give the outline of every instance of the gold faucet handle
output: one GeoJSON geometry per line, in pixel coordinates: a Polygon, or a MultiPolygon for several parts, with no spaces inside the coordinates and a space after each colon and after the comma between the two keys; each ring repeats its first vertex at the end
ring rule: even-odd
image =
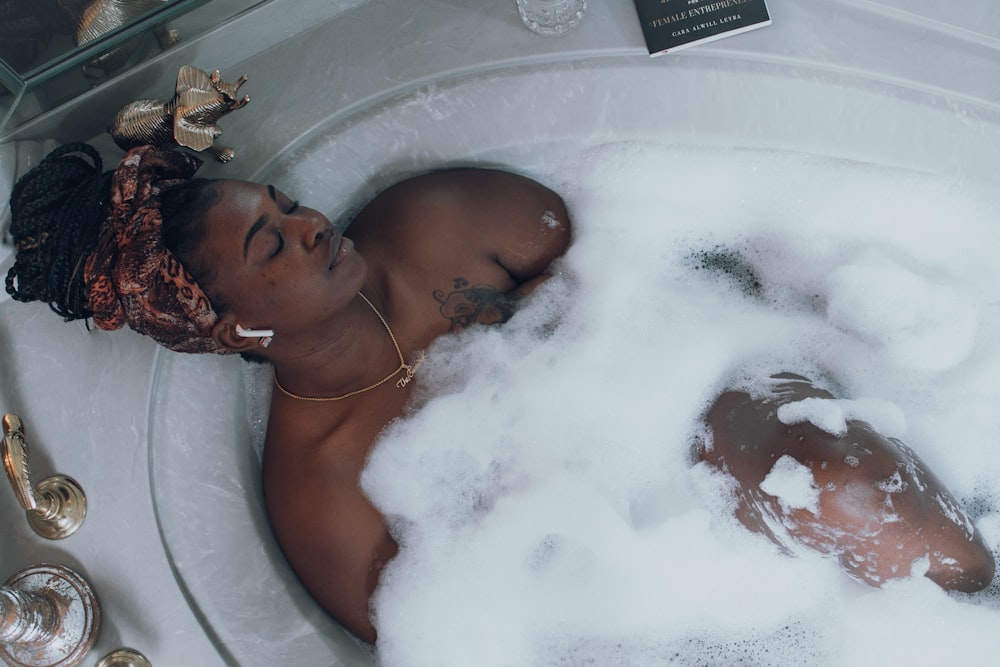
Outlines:
{"type": "Polygon", "coordinates": [[[2,453],[3,464],[12,487],[19,503],[25,511],[37,510],[39,504],[30,481],[29,453],[20,418],[16,414],[4,414],[2,421],[4,434],[2,453]]]}
{"type": "Polygon", "coordinates": [[[48,539],[61,539],[67,537],[77,530],[86,516],[87,506],[86,496],[78,483],[70,477],[63,475],[54,475],[42,480],[36,487],[31,483],[28,449],[21,420],[15,415],[7,413],[2,418],[4,434],[2,450],[2,460],[10,482],[19,503],[26,513],[29,524],[37,534],[48,539]]]}

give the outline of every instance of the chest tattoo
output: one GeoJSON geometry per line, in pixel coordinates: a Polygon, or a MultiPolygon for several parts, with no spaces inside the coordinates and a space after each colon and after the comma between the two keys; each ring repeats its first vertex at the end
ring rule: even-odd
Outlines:
{"type": "Polygon", "coordinates": [[[475,323],[484,324],[493,324],[503,322],[510,318],[516,309],[517,297],[501,291],[490,285],[472,285],[463,277],[455,277],[451,291],[435,290],[431,295],[439,303],[441,314],[450,321],[450,331],[458,331],[475,323]]]}

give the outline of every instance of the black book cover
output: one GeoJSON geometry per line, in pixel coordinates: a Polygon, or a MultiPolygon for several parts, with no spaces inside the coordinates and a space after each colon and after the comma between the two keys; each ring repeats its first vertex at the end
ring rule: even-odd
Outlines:
{"type": "Polygon", "coordinates": [[[769,25],[771,21],[764,0],[634,0],[650,55],[657,55],[769,25]]]}

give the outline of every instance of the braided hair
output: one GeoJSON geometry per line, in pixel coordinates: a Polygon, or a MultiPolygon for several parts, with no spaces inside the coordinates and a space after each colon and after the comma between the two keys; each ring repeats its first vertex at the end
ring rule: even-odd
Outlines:
{"type": "Polygon", "coordinates": [[[18,181],[12,191],[10,202],[12,217],[10,230],[17,253],[15,264],[8,272],[5,281],[6,290],[15,300],[24,302],[43,301],[67,321],[87,318],[92,314],[86,306],[86,290],[82,275],[82,261],[95,247],[110,181],[110,172],[102,174],[102,161],[97,151],[87,144],[71,143],[56,149],[18,181]]]}
{"type": "MultiPolygon", "coordinates": [[[[43,301],[67,321],[92,317],[93,313],[87,306],[88,294],[82,270],[87,257],[94,251],[102,223],[107,215],[106,199],[109,194],[112,171],[104,172],[101,157],[93,147],[84,143],[71,143],[57,148],[18,181],[12,192],[10,202],[12,217],[10,231],[15,243],[16,259],[5,280],[6,292],[20,302],[43,301]]],[[[204,234],[203,225],[196,224],[218,197],[211,180],[197,177],[162,193],[164,220],[164,243],[199,282],[210,281],[210,266],[195,267],[195,254],[204,234]]]]}

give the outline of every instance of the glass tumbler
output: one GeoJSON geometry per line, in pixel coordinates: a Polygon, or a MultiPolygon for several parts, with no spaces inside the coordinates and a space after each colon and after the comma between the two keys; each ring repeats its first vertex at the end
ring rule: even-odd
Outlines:
{"type": "Polygon", "coordinates": [[[526,26],[536,33],[553,36],[564,34],[576,26],[586,11],[587,5],[587,0],[517,0],[517,4],[520,15],[526,26]]]}

